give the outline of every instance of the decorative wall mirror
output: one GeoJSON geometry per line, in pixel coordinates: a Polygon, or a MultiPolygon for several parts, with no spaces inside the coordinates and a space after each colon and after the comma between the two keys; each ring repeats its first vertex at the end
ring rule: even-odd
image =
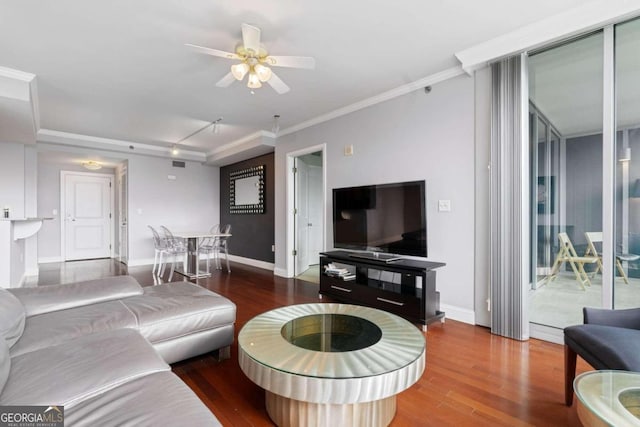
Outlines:
{"type": "Polygon", "coordinates": [[[260,165],[236,171],[230,173],[230,214],[260,214],[264,213],[264,179],[265,165],[260,165]]]}

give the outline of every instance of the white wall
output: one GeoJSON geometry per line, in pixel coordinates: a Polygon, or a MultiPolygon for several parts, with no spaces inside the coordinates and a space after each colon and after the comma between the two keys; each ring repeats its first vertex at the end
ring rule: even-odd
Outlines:
{"type": "Polygon", "coordinates": [[[286,255],[291,248],[286,248],[286,184],[287,180],[286,161],[287,153],[323,143],[327,143],[327,187],[326,211],[327,225],[326,236],[328,244],[332,243],[331,204],[331,188],[424,179],[427,185],[427,224],[429,260],[445,262],[447,266],[437,271],[437,287],[441,294],[441,305],[449,317],[472,323],[474,306],[474,180],[475,171],[474,150],[474,81],[471,77],[461,76],[434,86],[429,94],[420,90],[289,135],[279,137],[276,145],[275,212],[276,271],[286,271],[286,255]],[[452,212],[437,212],[437,202],[441,199],[451,200],[452,212]],[[343,148],[350,143],[354,145],[354,156],[343,156],[343,148]]]}
{"type": "MultiPolygon", "coordinates": [[[[128,160],[128,202],[129,266],[153,263],[154,254],[152,237],[147,225],[157,226],[163,225],[176,230],[207,230],[214,224],[219,222],[219,168],[188,161],[185,168],[173,168],[171,159],[131,154],[123,154],[119,161],[128,160]],[[177,176],[175,181],[168,180],[168,175],[177,176]]],[[[40,215],[51,215],[51,211],[55,206],[60,213],[59,175],[61,165],[47,166],[46,162],[39,162],[38,187],[38,209],[40,215]]],[[[39,234],[39,259],[49,261],[60,260],[60,240],[59,221],[47,221],[39,234]]],[[[68,153],[69,157],[91,154],[114,158],[121,154],[70,147],[62,147],[50,144],[38,143],[39,148],[44,151],[60,150],[68,153]]],[[[61,169],[74,170],[72,166],[68,164],[61,169]]]]}
{"type": "MultiPolygon", "coordinates": [[[[10,217],[15,218],[23,218],[25,215],[25,145],[17,143],[0,142],[0,159],[2,159],[2,167],[0,167],[0,215],[3,215],[1,210],[6,207],[10,207],[10,217]]],[[[25,264],[24,259],[25,241],[22,239],[15,241],[10,238],[8,246],[5,241],[3,246],[7,249],[2,251],[3,256],[9,256],[9,285],[14,286],[22,281],[25,273],[25,264]]],[[[3,239],[11,234],[3,233],[3,239]]],[[[9,222],[4,225],[10,229],[9,222]]]]}
{"type": "MultiPolygon", "coordinates": [[[[24,147],[25,159],[25,165],[24,169],[25,175],[24,181],[25,189],[25,217],[37,217],[37,149],[35,145],[28,145],[24,147]]],[[[26,275],[38,275],[37,246],[37,234],[26,239],[24,243],[25,271],[26,275]]]]}
{"type": "Polygon", "coordinates": [[[491,72],[489,66],[475,72],[475,137],[476,141],[475,156],[476,179],[475,208],[475,291],[475,316],[476,324],[490,326],[491,318],[487,302],[490,295],[490,179],[490,150],[491,128],[491,72]]]}
{"type": "Polygon", "coordinates": [[[129,265],[144,263],[152,263],[154,253],[151,233],[146,225],[158,226],[164,225],[173,230],[194,231],[207,230],[219,222],[219,168],[205,165],[195,162],[187,162],[184,169],[171,167],[171,159],[136,156],[131,156],[128,163],[129,195],[129,265]],[[176,175],[176,181],[167,180],[168,175],[176,175]]]}
{"type": "MultiPolygon", "coordinates": [[[[61,214],[62,210],[60,205],[61,199],[60,191],[61,177],[60,171],[90,172],[79,164],[75,164],[47,161],[45,155],[40,152],[38,162],[37,187],[38,209],[38,216],[43,217],[49,217],[54,218],[43,222],[43,225],[37,235],[38,247],[38,258],[40,262],[56,261],[58,262],[62,261],[61,254],[61,214]],[[56,216],[53,214],[54,208],[57,212],[56,216]]],[[[109,168],[103,168],[96,172],[104,174],[115,174],[115,169],[109,168]]]]}
{"type": "Polygon", "coordinates": [[[13,218],[23,218],[25,214],[25,145],[16,143],[12,143],[0,142],[0,158],[2,162],[2,167],[0,167],[0,210],[6,207],[10,207],[10,216],[13,218]]]}

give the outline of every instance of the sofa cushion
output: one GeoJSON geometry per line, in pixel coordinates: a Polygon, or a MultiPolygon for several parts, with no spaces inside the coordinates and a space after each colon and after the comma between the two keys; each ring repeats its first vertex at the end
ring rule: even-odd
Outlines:
{"type": "Polygon", "coordinates": [[[571,326],[564,329],[565,343],[568,345],[593,367],[599,370],[606,369],[633,371],[640,371],[640,330],[636,330],[603,325],[588,324],[571,326]]]}
{"type": "Polygon", "coordinates": [[[65,423],[69,426],[132,426],[220,426],[221,424],[190,388],[185,385],[177,376],[169,372],[161,372],[142,377],[81,402],[69,409],[65,407],[65,423]]]}
{"type": "Polygon", "coordinates": [[[66,410],[81,401],[87,399],[140,377],[156,372],[169,371],[170,367],[164,362],[149,343],[134,329],[122,329],[118,330],[92,334],[54,346],[31,352],[12,358],[10,375],[0,398],[0,405],[28,404],[33,405],[64,405],[66,410]]]}
{"type": "Polygon", "coordinates": [[[21,301],[25,308],[27,317],[101,302],[111,301],[142,294],[142,288],[135,278],[128,276],[113,276],[105,278],[67,284],[44,286],[32,288],[17,288],[10,291],[21,301]]]}
{"type": "Polygon", "coordinates": [[[236,317],[236,306],[228,299],[192,283],[184,282],[166,284],[144,288],[144,295],[128,298],[122,301],[136,317],[138,322],[138,329],[151,343],[155,343],[195,333],[233,324],[236,317]]]}
{"type": "Polygon", "coordinates": [[[27,317],[24,332],[21,338],[11,350],[12,357],[32,351],[62,343],[88,334],[125,328],[135,328],[137,324],[136,318],[121,301],[111,301],[95,304],[27,317]]]}
{"type": "Polygon", "coordinates": [[[4,288],[0,288],[0,338],[4,338],[6,340],[9,347],[13,346],[17,340],[21,337],[25,324],[25,310],[21,302],[14,295],[4,288]]]}
{"type": "Polygon", "coordinates": [[[8,378],[10,370],[11,366],[11,360],[9,352],[9,348],[7,344],[6,340],[0,338],[0,395],[8,378]]]}

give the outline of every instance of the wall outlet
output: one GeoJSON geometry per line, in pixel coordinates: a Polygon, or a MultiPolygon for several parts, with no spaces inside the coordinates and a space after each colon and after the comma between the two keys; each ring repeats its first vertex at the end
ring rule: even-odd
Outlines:
{"type": "Polygon", "coordinates": [[[57,209],[53,209],[52,211],[52,215],[55,216],[57,216],[58,212],[58,211],[57,209]]]}
{"type": "Polygon", "coordinates": [[[143,211],[141,208],[138,208],[137,210],[137,214],[140,215],[142,215],[143,211]]]}
{"type": "Polygon", "coordinates": [[[438,211],[443,212],[447,212],[451,211],[451,204],[450,200],[439,200],[438,203],[438,211]]]}

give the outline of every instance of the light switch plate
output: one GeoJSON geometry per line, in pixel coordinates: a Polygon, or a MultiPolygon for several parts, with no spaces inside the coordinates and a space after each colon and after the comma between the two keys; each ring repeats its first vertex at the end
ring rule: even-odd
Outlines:
{"type": "Polygon", "coordinates": [[[344,148],[344,155],[347,156],[352,156],[354,152],[353,146],[351,143],[350,145],[346,145],[344,148]]]}
{"type": "Polygon", "coordinates": [[[450,200],[439,200],[438,203],[438,211],[441,212],[447,212],[451,211],[451,204],[450,200]]]}

